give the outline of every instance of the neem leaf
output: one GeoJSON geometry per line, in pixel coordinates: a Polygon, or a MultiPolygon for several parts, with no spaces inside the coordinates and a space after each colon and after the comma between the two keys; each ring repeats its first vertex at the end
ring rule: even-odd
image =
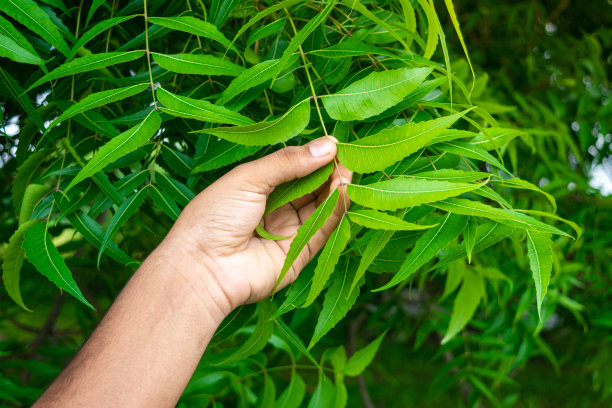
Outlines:
{"type": "Polygon", "coordinates": [[[493,207],[486,204],[466,199],[456,198],[449,198],[429,205],[447,211],[462,214],[489,218],[495,221],[517,228],[522,228],[538,232],[557,234],[570,237],[571,236],[558,229],[526,215],[515,211],[493,207]]]}
{"type": "Polygon", "coordinates": [[[313,336],[308,347],[309,350],[346,315],[355,302],[359,294],[359,288],[364,282],[363,276],[354,289],[351,289],[352,271],[347,266],[341,273],[335,274],[333,282],[328,289],[325,295],[322,309],[317,321],[313,336]]]}
{"type": "Polygon", "coordinates": [[[122,225],[132,216],[144,201],[147,195],[147,188],[145,187],[140,190],[129,197],[121,204],[114,215],[108,227],[99,249],[97,261],[99,267],[101,256],[111,239],[122,225]]]}
{"type": "Polygon", "coordinates": [[[160,87],[157,87],[156,94],[160,103],[164,105],[165,109],[161,107],[161,110],[174,116],[214,123],[240,125],[253,124],[253,120],[238,113],[221,106],[213,104],[205,100],[201,100],[173,94],[160,87]]]}
{"type": "Polygon", "coordinates": [[[306,307],[310,305],[323,290],[339,259],[341,254],[349,240],[351,236],[350,225],[348,218],[344,215],[336,229],[331,235],[319,256],[317,264],[311,284],[310,291],[302,307],[306,307]]]}
{"type": "Polygon", "coordinates": [[[211,39],[216,41],[228,48],[232,48],[228,39],[221,33],[217,27],[212,24],[191,16],[177,16],[175,17],[149,17],[148,21],[152,24],[155,24],[175,30],[186,32],[197,36],[211,39]]]}
{"type": "Polygon", "coordinates": [[[465,269],[463,277],[463,282],[458,294],[454,302],[451,318],[445,335],[441,342],[443,345],[451,339],[465,327],[474,314],[485,292],[484,283],[482,277],[476,274],[469,269],[465,269]]]}
{"type": "Polygon", "coordinates": [[[361,120],[380,113],[403,100],[407,95],[418,87],[434,69],[432,68],[403,68],[379,72],[373,72],[364,78],[352,84],[335,94],[325,95],[320,97],[327,112],[333,119],[346,121],[361,120]]]}
{"type": "Polygon", "coordinates": [[[308,242],[314,235],[324,224],[326,220],[330,217],[338,201],[339,197],[338,189],[335,189],[325,201],[320,205],[316,209],[311,215],[298,229],[296,234],[291,243],[283,266],[280,274],[277,280],[277,286],[282,280],[308,242]]]}
{"type": "Polygon", "coordinates": [[[464,238],[468,263],[471,263],[471,257],[474,246],[476,242],[476,234],[478,225],[474,217],[470,217],[468,221],[467,225],[464,231],[464,238]]]}
{"type": "Polygon", "coordinates": [[[131,19],[138,16],[136,15],[129,16],[116,17],[101,21],[89,30],[84,33],[73,46],[67,58],[69,60],[87,43],[98,35],[115,26],[123,22],[131,19]]]}
{"type": "Polygon", "coordinates": [[[64,55],[68,55],[70,50],[62,35],[57,27],[48,14],[42,9],[32,0],[4,0],[2,3],[2,11],[10,16],[41,37],[45,41],[51,44],[64,55]]]}
{"type": "Polygon", "coordinates": [[[27,311],[31,311],[23,301],[19,286],[21,270],[25,256],[25,252],[22,246],[24,239],[24,234],[27,229],[40,220],[31,220],[21,224],[17,230],[9,239],[4,251],[4,259],[2,265],[3,272],[2,279],[6,290],[9,296],[20,306],[27,311]]]}
{"type": "Polygon", "coordinates": [[[85,298],[76,284],[71,273],[53,242],[48,232],[46,223],[38,223],[25,230],[25,238],[23,245],[29,262],[33,264],[39,272],[45,276],[59,288],[69,293],[86,305],[93,309],[93,307],[85,298]]]}
{"type": "Polygon", "coordinates": [[[348,360],[343,370],[343,373],[349,376],[359,376],[372,361],[375,356],[386,333],[384,332],[367,346],[354,353],[348,360]]]}
{"type": "Polygon", "coordinates": [[[152,110],[146,118],[138,125],[117,136],[112,139],[99,149],[98,153],[86,164],[70,183],[66,189],[66,192],[75,185],[86,178],[90,177],[102,169],[108,164],[128,153],[134,150],[147,141],[159,128],[161,124],[161,119],[155,110],[152,110]]]}
{"type": "Polygon", "coordinates": [[[27,50],[23,48],[16,42],[10,38],[0,34],[0,57],[6,57],[16,62],[20,63],[24,63],[38,65],[42,64],[46,62],[36,55],[27,50]]]}
{"type": "Polygon", "coordinates": [[[529,262],[533,277],[536,289],[537,304],[538,314],[541,320],[541,310],[542,302],[546,294],[550,279],[552,267],[552,252],[551,245],[552,243],[550,234],[544,233],[540,233],[527,230],[527,243],[529,262]]]}
{"type": "Polygon", "coordinates": [[[394,210],[400,208],[409,207],[441,200],[461,194],[481,187],[484,183],[479,184],[455,183],[444,181],[435,181],[404,178],[396,178],[392,179],[367,185],[359,185],[349,184],[347,187],[347,192],[352,201],[363,206],[380,210],[394,210]]]}
{"type": "Polygon", "coordinates": [[[310,119],[310,100],[306,99],[288,110],[285,114],[278,118],[268,122],[261,122],[249,125],[232,127],[222,127],[202,130],[202,132],[214,135],[228,141],[244,145],[254,145],[259,146],[275,144],[284,142],[296,136],[305,129],[310,119]]]}
{"type": "Polygon", "coordinates": [[[300,405],[306,393],[306,386],[304,382],[297,372],[298,371],[293,370],[291,380],[289,384],[281,394],[274,404],[273,408],[299,408],[300,405]]]}
{"type": "Polygon", "coordinates": [[[322,23],[326,20],[329,15],[336,5],[337,0],[330,0],[322,11],[318,13],[305,24],[292,38],[289,44],[283,53],[282,58],[281,56],[275,76],[279,74],[283,69],[289,65],[289,62],[293,55],[310,34],[322,23]]]}
{"type": "Polygon", "coordinates": [[[181,212],[175,202],[171,197],[152,185],[151,185],[149,189],[149,194],[155,205],[163,211],[174,221],[176,221],[181,212]]]}
{"type": "Polygon", "coordinates": [[[213,170],[230,164],[243,159],[257,152],[262,147],[258,146],[246,146],[233,143],[223,140],[219,140],[203,155],[201,159],[196,162],[196,166],[191,171],[192,174],[213,170]]]}
{"type": "Polygon", "coordinates": [[[154,61],[160,66],[165,69],[176,73],[187,74],[238,76],[244,69],[244,68],[229,61],[221,58],[210,55],[190,54],[168,54],[152,53],[154,61]]]}
{"type": "Polygon", "coordinates": [[[517,129],[493,127],[491,128],[485,128],[486,134],[482,132],[478,135],[469,141],[469,144],[480,147],[485,150],[494,150],[500,148],[516,137],[526,132],[517,129]]]}
{"type": "Polygon", "coordinates": [[[432,139],[469,111],[465,111],[437,119],[415,123],[414,122],[384,130],[374,135],[362,138],[350,143],[338,143],[338,158],[343,165],[353,171],[364,173],[382,170],[412,153],[429,144],[432,139]]]}
{"type": "Polygon", "coordinates": [[[287,182],[275,187],[268,197],[266,204],[266,209],[264,215],[268,214],[283,205],[291,201],[314,191],[326,181],[332,173],[334,168],[334,162],[328,164],[304,177],[287,182]]]}
{"type": "Polygon", "coordinates": [[[94,93],[89,95],[77,103],[71,106],[49,125],[48,129],[53,128],[55,124],[63,121],[74,116],[94,108],[112,103],[129,97],[137,94],[148,88],[149,84],[138,84],[136,85],[120,88],[94,93]]]}
{"type": "Polygon", "coordinates": [[[418,269],[451,243],[461,232],[467,223],[468,217],[466,216],[448,213],[440,222],[436,227],[429,230],[418,239],[413,248],[399,270],[393,277],[390,282],[380,288],[375,291],[385,290],[398,284],[409,277],[418,269]]]}
{"type": "MultiPolygon", "coordinates": [[[[218,101],[219,104],[224,104],[233,98],[245,91],[272,79],[278,71],[280,60],[278,59],[274,59],[261,62],[243,71],[235,78],[232,81],[222,94],[218,101]]],[[[293,55],[287,62],[288,67],[297,61],[298,57],[297,55],[293,55]]]]}
{"type": "Polygon", "coordinates": [[[87,55],[61,65],[38,80],[28,88],[28,91],[46,82],[64,77],[94,70],[135,60],[144,56],[144,51],[131,51],[129,52],[113,52],[87,55]]]}
{"type": "Polygon", "coordinates": [[[400,218],[386,213],[373,210],[356,210],[348,212],[348,215],[352,221],[358,224],[371,229],[396,230],[419,230],[428,229],[433,227],[436,225],[420,225],[407,222],[400,218]]]}

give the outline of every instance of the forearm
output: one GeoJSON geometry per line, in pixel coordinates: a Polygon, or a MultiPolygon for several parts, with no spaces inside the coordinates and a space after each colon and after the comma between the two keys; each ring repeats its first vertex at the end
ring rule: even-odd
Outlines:
{"type": "Polygon", "coordinates": [[[130,280],[93,334],[76,357],[35,405],[40,407],[95,406],[132,406],[160,407],[174,406],[192,375],[207,345],[226,312],[215,300],[214,287],[207,287],[206,280],[196,275],[201,265],[186,262],[182,255],[162,244],[145,261],[130,280]]]}

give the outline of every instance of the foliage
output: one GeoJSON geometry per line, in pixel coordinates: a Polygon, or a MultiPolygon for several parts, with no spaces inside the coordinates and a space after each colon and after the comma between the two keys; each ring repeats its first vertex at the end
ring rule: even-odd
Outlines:
{"type": "MultiPolygon", "coordinates": [[[[327,133],[338,138],[338,161],[357,173],[347,192],[354,203],[325,247],[289,289],[270,300],[237,309],[221,326],[181,399],[180,406],[340,406],[360,404],[357,391],[388,405],[428,403],[503,406],[533,402],[528,379],[532,365],[546,358],[549,377],[588,352],[593,401],[609,401],[611,390],[610,308],[605,303],[610,277],[605,268],[610,235],[598,230],[610,216],[597,212],[610,204],[592,193],[587,177],[590,164],[604,161],[610,107],[602,43],[610,45],[612,34],[608,28],[571,40],[583,59],[571,59],[565,39],[546,34],[545,7],[532,2],[492,7],[483,0],[454,5],[430,0],[383,2],[285,0],[280,3],[218,0],[189,2],[93,2],[92,6],[61,1],[6,0],[0,11],[0,100],[3,110],[3,177],[12,197],[2,202],[3,280],[8,297],[2,296],[3,374],[0,397],[13,404],[31,404],[88,334],[136,266],[160,240],[189,200],[236,164],[263,156],[287,143],[302,144],[327,133]],[[495,58],[517,55],[523,43],[541,46],[555,56],[547,67],[556,78],[538,68],[546,53],[522,55],[524,65],[503,64],[495,58]],[[407,382],[417,382],[429,379],[425,399],[401,395],[407,382]],[[422,361],[433,359],[423,372],[409,377],[405,366],[422,361]],[[507,31],[478,35],[474,32],[504,24],[507,31]],[[591,127],[597,131],[596,152],[591,150],[591,127]],[[533,34],[524,29],[524,21],[540,29],[533,34]],[[376,377],[364,370],[373,361],[376,377]],[[46,278],[68,293],[60,295],[46,278]],[[575,350],[562,350],[565,339],[575,350]],[[518,29],[511,42],[504,35],[518,29]]],[[[282,185],[270,196],[267,212],[319,187],[334,170],[334,163],[305,178],[282,185]]],[[[283,270],[287,269],[339,199],[335,192],[298,231],[283,270]]]]}

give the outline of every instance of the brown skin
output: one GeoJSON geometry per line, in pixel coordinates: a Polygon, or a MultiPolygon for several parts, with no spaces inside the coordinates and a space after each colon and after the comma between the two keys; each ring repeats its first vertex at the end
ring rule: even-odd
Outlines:
{"type": "Polygon", "coordinates": [[[170,407],[175,405],[193,373],[213,334],[224,317],[239,305],[259,301],[272,294],[293,237],[297,229],[335,188],[340,188],[340,200],[333,214],[309,242],[283,280],[278,290],[294,281],[302,269],[322,247],[338,223],[349,203],[343,185],[350,182],[351,172],[338,165],[329,181],[316,191],[281,207],[264,218],[264,227],[271,233],[292,238],[278,241],[265,240],[254,233],[263,215],[267,197],[277,185],[308,174],[328,163],[335,157],[336,147],[332,137],[323,137],[301,147],[288,147],[255,161],[238,166],[200,193],[184,210],[164,240],[150,255],[135,273],[83,348],[34,406],[41,407],[170,407]]]}

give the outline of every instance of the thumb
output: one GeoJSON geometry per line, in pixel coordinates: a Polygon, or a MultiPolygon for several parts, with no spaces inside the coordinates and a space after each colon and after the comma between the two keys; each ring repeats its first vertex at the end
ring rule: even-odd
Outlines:
{"type": "Polygon", "coordinates": [[[303,146],[289,146],[257,160],[238,166],[235,170],[240,178],[254,187],[262,194],[269,194],[275,186],[294,179],[306,176],[331,161],[335,156],[337,151],[336,144],[337,140],[331,136],[325,136],[314,140],[303,146]]]}

